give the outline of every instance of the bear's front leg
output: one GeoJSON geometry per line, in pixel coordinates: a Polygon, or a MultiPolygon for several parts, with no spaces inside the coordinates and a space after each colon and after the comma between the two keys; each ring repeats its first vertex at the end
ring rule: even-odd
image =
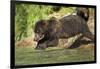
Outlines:
{"type": "Polygon", "coordinates": [[[36,49],[44,49],[48,46],[44,43],[40,43],[42,44],[37,44],[36,49]]]}
{"type": "Polygon", "coordinates": [[[47,46],[47,47],[51,47],[59,45],[58,44],[58,39],[51,39],[46,42],[47,46]]]}
{"type": "Polygon", "coordinates": [[[36,49],[44,49],[48,47],[51,47],[59,45],[58,44],[58,39],[51,39],[44,41],[45,42],[39,41],[36,47],[36,49]]]}

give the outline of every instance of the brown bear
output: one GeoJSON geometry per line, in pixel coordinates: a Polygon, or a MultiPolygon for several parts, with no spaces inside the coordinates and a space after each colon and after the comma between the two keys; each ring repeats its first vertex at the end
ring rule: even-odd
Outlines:
{"type": "MultiPolygon", "coordinates": [[[[92,40],[93,42],[94,40],[94,36],[90,31],[87,25],[87,20],[89,16],[86,17],[85,13],[81,11],[85,11],[84,10],[78,9],[78,11],[76,15],[69,15],[64,17],[60,19],[58,19],[54,17],[50,18],[49,20],[45,20],[44,18],[44,20],[40,20],[37,22],[36,23],[34,31],[35,32],[35,36],[34,41],[37,41],[38,43],[36,47],[36,49],[44,49],[50,46],[54,46],[58,44],[58,40],[61,38],[67,38],[72,37],[76,35],[81,33],[82,35],[83,36],[84,36],[92,40]]],[[[86,10],[88,10],[87,8],[86,10]]]]}

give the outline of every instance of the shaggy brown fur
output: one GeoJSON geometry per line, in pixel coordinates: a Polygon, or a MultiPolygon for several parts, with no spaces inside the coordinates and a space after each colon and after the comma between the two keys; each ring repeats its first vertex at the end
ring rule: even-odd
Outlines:
{"type": "Polygon", "coordinates": [[[80,12],[82,13],[77,13],[77,15],[71,15],[64,17],[60,19],[59,20],[53,17],[51,19],[47,20],[41,20],[37,22],[35,26],[35,30],[34,32],[36,33],[35,40],[36,42],[37,40],[38,44],[36,48],[37,49],[44,49],[50,46],[53,46],[58,44],[59,37],[60,38],[67,38],[72,37],[76,35],[81,33],[82,35],[94,41],[94,37],[91,32],[90,32],[88,27],[87,24],[87,20],[84,18],[85,16],[84,12],[80,12]]]}

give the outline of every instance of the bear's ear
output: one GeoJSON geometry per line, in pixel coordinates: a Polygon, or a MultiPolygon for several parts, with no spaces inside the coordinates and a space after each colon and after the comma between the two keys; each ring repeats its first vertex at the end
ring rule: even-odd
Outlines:
{"type": "Polygon", "coordinates": [[[54,21],[55,20],[56,22],[57,18],[56,17],[52,17],[49,19],[54,21]]]}
{"type": "Polygon", "coordinates": [[[47,20],[42,20],[40,21],[41,25],[47,25],[47,20]]]}
{"type": "Polygon", "coordinates": [[[49,21],[49,23],[58,23],[58,19],[55,17],[51,17],[49,21]]]}

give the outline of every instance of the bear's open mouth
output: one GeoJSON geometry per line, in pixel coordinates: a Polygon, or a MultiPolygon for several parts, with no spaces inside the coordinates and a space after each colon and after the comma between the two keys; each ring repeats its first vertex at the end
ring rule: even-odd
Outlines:
{"type": "Polygon", "coordinates": [[[44,38],[44,34],[35,34],[34,41],[38,42],[40,40],[44,38]]]}
{"type": "Polygon", "coordinates": [[[43,39],[44,37],[43,33],[41,36],[40,34],[40,39],[39,40],[43,39]]]}

